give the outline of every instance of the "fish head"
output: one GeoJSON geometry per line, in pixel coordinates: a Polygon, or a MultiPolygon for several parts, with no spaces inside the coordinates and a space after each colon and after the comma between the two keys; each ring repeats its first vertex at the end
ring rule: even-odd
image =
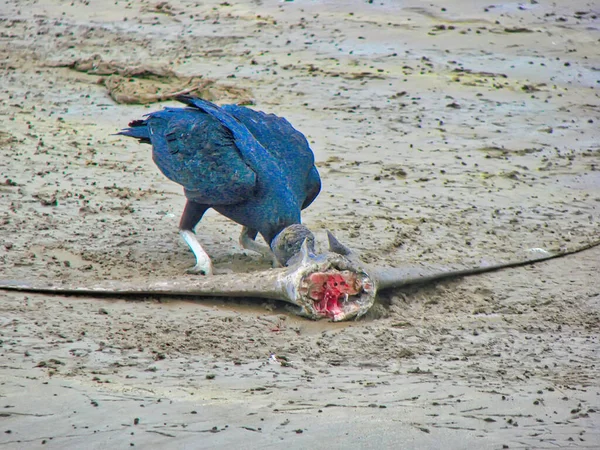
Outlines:
{"type": "Polygon", "coordinates": [[[288,295],[290,302],[300,307],[300,314],[313,319],[327,318],[333,321],[343,321],[361,317],[372,307],[375,301],[377,288],[375,279],[370,275],[367,267],[346,248],[333,245],[330,237],[330,250],[323,253],[317,254],[312,253],[307,242],[303,244],[301,250],[288,267],[287,276],[288,295]]]}

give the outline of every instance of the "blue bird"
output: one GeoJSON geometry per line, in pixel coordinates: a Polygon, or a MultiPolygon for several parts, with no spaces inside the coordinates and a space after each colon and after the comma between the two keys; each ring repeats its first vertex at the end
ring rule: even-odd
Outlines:
{"type": "Polygon", "coordinates": [[[301,211],[310,205],[321,191],[321,180],[314,163],[314,155],[304,135],[295,129],[286,119],[236,105],[219,106],[204,100],[189,96],[181,96],[176,99],[188,106],[183,108],[166,107],[162,110],[148,114],[143,120],[136,120],[118,134],[131,137],[152,145],[153,160],[166,177],[183,186],[187,202],[179,225],[180,234],[196,257],[196,265],[188,271],[208,275],[213,273],[212,262],[198,241],[194,229],[210,207],[244,227],[239,240],[243,248],[256,251],[272,259],[275,264],[286,265],[298,252],[306,239],[309,251],[314,252],[314,236],[301,222],[301,211]],[[270,246],[259,244],[255,239],[259,233],[270,246]]]}

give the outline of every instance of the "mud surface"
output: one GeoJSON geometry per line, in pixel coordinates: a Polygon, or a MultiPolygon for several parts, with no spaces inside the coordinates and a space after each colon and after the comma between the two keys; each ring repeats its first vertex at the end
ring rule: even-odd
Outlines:
{"type": "MultiPolygon", "coordinates": [[[[483,1],[378,2],[161,2],[1,1],[0,9],[0,278],[68,280],[83,284],[107,280],[181,277],[194,260],[176,232],[184,201],[179,187],[165,179],[151,161],[149,147],[112,135],[131,120],[162,106],[119,104],[111,97],[107,77],[140,77],[139,67],[158,67],[167,87],[149,94],[163,94],[183,80],[214,80],[216,102],[254,101],[255,108],[284,116],[309,137],[325,184],[319,199],[304,213],[304,221],[324,243],[326,228],[372,263],[389,264],[501,261],[537,248],[573,247],[599,238],[600,168],[600,8],[590,1],[491,4],[483,1]],[[77,70],[77,61],[101,61],[116,71],[77,70]]],[[[233,448],[393,448],[591,448],[600,447],[600,280],[600,248],[556,261],[387,294],[369,317],[354,323],[309,322],[288,314],[283,305],[250,300],[186,300],[146,298],[130,301],[0,292],[0,448],[233,448]]],[[[237,246],[238,226],[210,212],[197,230],[219,273],[264,270],[270,262],[237,246]]]]}

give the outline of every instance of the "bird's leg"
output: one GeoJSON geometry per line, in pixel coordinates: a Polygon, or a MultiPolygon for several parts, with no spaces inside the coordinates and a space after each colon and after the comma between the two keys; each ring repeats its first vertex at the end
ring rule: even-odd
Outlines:
{"type": "Polygon", "coordinates": [[[197,273],[205,275],[213,275],[213,270],[212,263],[209,256],[202,247],[197,238],[193,230],[209,207],[192,201],[188,199],[180,223],[180,235],[189,247],[196,259],[196,265],[186,271],[189,273],[197,273]]]}
{"type": "Polygon", "coordinates": [[[199,242],[194,232],[190,230],[180,230],[180,235],[193,253],[196,259],[196,264],[187,270],[188,273],[196,273],[204,275],[213,275],[212,261],[199,242]]]}
{"type": "Polygon", "coordinates": [[[267,246],[259,243],[255,241],[258,232],[255,230],[244,226],[240,235],[239,241],[242,248],[256,252],[262,255],[267,259],[269,259],[274,267],[278,267],[280,266],[274,254],[271,249],[267,246]]]}

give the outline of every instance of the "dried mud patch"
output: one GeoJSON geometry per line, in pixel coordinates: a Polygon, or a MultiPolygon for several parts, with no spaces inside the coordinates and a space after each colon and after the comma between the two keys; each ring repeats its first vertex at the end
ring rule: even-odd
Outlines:
{"type": "Polygon", "coordinates": [[[48,64],[49,67],[65,67],[91,75],[103,76],[96,83],[104,85],[115,102],[123,104],[146,104],[172,100],[181,95],[195,95],[207,100],[246,105],[254,103],[250,90],[223,84],[214,80],[206,79],[201,76],[184,76],[177,74],[171,67],[156,65],[128,65],[121,62],[103,60],[100,55],[95,55],[89,58],[79,59],[67,62],[53,62],[48,64]]]}

